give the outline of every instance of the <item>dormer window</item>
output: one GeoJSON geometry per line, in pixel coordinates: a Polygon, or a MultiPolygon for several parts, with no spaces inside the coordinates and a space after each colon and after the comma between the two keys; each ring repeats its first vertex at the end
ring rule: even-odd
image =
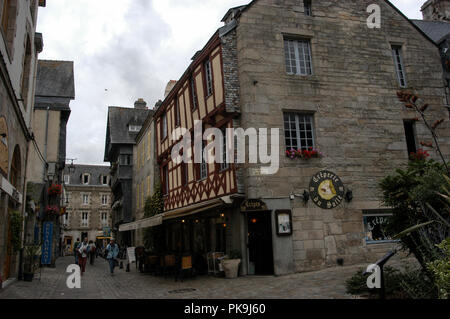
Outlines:
{"type": "Polygon", "coordinates": [[[142,126],[134,125],[129,125],[129,131],[132,132],[139,132],[141,130],[142,126]]]}
{"type": "Polygon", "coordinates": [[[83,184],[88,185],[90,180],[90,175],[88,174],[83,174],[82,177],[82,182],[83,184]]]}
{"type": "Polygon", "coordinates": [[[108,185],[108,176],[102,176],[101,179],[102,185],[108,185]]]}

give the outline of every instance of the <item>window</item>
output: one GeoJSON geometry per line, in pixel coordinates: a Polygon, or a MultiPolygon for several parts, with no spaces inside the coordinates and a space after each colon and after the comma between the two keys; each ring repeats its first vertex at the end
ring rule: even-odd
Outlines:
{"type": "Polygon", "coordinates": [[[141,130],[142,126],[134,125],[129,125],[129,131],[132,132],[139,132],[141,130]]]}
{"type": "Polygon", "coordinates": [[[103,227],[109,226],[108,225],[108,213],[104,212],[102,212],[101,215],[101,223],[103,227]]]}
{"type": "Polygon", "coordinates": [[[66,192],[65,191],[64,201],[67,206],[70,202],[70,193],[66,192]]]}
{"type": "Polygon", "coordinates": [[[163,195],[168,195],[169,191],[169,180],[168,165],[167,165],[163,167],[163,195]]]}
{"type": "Polygon", "coordinates": [[[415,126],[413,121],[404,121],[404,126],[406,139],[407,145],[408,156],[409,156],[413,153],[417,153],[417,147],[415,130],[415,126]]]}
{"type": "Polygon", "coordinates": [[[396,70],[396,72],[399,84],[402,88],[407,86],[405,75],[404,66],[402,55],[402,50],[401,46],[397,46],[393,45],[392,48],[392,53],[396,70]]]}
{"type": "Polygon", "coordinates": [[[70,185],[70,175],[64,175],[64,184],[68,185],[69,183],[70,185]]]}
{"type": "Polygon", "coordinates": [[[162,129],[161,133],[162,139],[163,141],[167,136],[167,115],[165,112],[162,116],[161,131],[162,129]]]}
{"type": "Polygon", "coordinates": [[[131,165],[132,160],[132,156],[130,155],[121,155],[120,158],[120,165],[131,165]]]}
{"type": "Polygon", "coordinates": [[[108,176],[102,176],[102,184],[104,185],[108,185],[108,176]]]}
{"type": "Polygon", "coordinates": [[[181,170],[182,186],[184,186],[188,185],[188,164],[183,162],[181,164],[181,170]]]}
{"type": "Polygon", "coordinates": [[[102,205],[107,205],[108,203],[108,195],[102,195],[102,205]]]}
{"type": "Polygon", "coordinates": [[[90,175],[88,174],[83,174],[82,177],[82,183],[86,185],[87,184],[89,184],[90,175]]]}
{"type": "Polygon", "coordinates": [[[89,225],[89,213],[85,212],[82,213],[81,223],[81,227],[88,227],[89,225]]]}
{"type": "Polygon", "coordinates": [[[207,96],[208,96],[212,95],[213,91],[212,74],[211,63],[209,59],[205,61],[204,66],[205,72],[206,88],[207,96]]]}
{"type": "Polygon", "coordinates": [[[180,108],[179,104],[178,93],[175,98],[174,104],[175,106],[175,126],[177,127],[181,125],[180,108]]]}
{"type": "Polygon", "coordinates": [[[365,239],[366,243],[378,243],[393,242],[392,238],[387,235],[385,231],[385,226],[388,221],[391,215],[392,217],[392,212],[388,210],[364,210],[363,213],[364,227],[365,239]]]}
{"type": "Polygon", "coordinates": [[[296,113],[285,113],[284,118],[285,136],[286,150],[290,150],[292,149],[296,150],[300,149],[303,150],[307,150],[311,148],[315,148],[314,136],[313,115],[308,114],[296,113]]]}
{"type": "Polygon", "coordinates": [[[32,54],[31,49],[30,38],[27,34],[27,38],[25,54],[22,67],[22,78],[21,93],[25,110],[29,109],[28,108],[29,85],[30,79],[31,64],[32,54]]]}
{"type": "Polygon", "coordinates": [[[13,49],[12,47],[16,32],[16,22],[18,6],[18,0],[3,0],[2,3],[3,4],[2,8],[1,25],[6,44],[8,49],[11,56],[13,56],[13,49]]]}
{"type": "Polygon", "coordinates": [[[312,14],[312,9],[311,0],[304,0],[304,12],[306,16],[311,16],[312,14]]]}
{"type": "Polygon", "coordinates": [[[205,151],[205,141],[203,141],[202,154],[202,161],[199,165],[199,179],[202,180],[206,179],[207,177],[208,171],[207,167],[208,165],[206,161],[205,154],[204,149],[205,151]]]}
{"type": "Polygon", "coordinates": [[[83,205],[89,205],[89,195],[85,194],[82,195],[83,200],[82,203],[83,201],[83,205]]]}
{"type": "Polygon", "coordinates": [[[196,94],[194,78],[192,75],[190,78],[190,87],[192,103],[192,109],[195,110],[197,108],[198,104],[197,94],[196,94]]]}
{"type": "Polygon", "coordinates": [[[222,163],[220,163],[220,170],[225,170],[229,168],[229,164],[227,158],[227,152],[228,148],[226,136],[226,128],[222,128],[222,144],[223,142],[222,149],[222,163]]]}
{"type": "Polygon", "coordinates": [[[68,225],[69,221],[69,219],[68,214],[64,214],[63,217],[63,225],[68,225]]]}
{"type": "Polygon", "coordinates": [[[285,55],[286,71],[288,74],[303,75],[312,75],[312,62],[311,55],[310,40],[300,40],[284,39],[285,51],[285,55]]]}

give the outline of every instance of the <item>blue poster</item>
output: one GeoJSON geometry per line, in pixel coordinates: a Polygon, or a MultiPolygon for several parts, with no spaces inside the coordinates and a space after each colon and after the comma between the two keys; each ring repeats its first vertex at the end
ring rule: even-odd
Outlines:
{"type": "Polygon", "coordinates": [[[51,265],[52,253],[53,222],[45,222],[43,225],[43,241],[42,252],[41,263],[44,265],[51,265]]]}

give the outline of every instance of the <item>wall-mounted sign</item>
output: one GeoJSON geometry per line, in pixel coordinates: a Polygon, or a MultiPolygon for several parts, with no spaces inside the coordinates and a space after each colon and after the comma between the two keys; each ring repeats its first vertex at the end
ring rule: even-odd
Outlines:
{"type": "Polygon", "coordinates": [[[313,176],[310,182],[310,194],[311,198],[316,205],[321,208],[326,209],[331,209],[335,208],[340,205],[344,198],[345,191],[343,183],[337,175],[331,172],[327,171],[321,171],[313,176]]]}
{"type": "Polygon", "coordinates": [[[43,225],[43,243],[42,250],[41,263],[44,265],[49,265],[51,264],[52,256],[52,251],[53,229],[53,222],[45,222],[43,225]]]}
{"type": "Polygon", "coordinates": [[[276,225],[277,235],[280,236],[287,236],[292,234],[292,215],[291,210],[278,210],[275,212],[276,220],[276,225]]]}
{"type": "Polygon", "coordinates": [[[267,211],[267,205],[262,201],[258,199],[248,199],[241,204],[241,212],[254,211],[267,211]]]}

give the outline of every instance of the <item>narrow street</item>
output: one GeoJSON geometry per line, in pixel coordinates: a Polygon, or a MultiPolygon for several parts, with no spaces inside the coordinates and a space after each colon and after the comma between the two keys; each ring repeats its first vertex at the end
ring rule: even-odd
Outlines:
{"type": "Polygon", "coordinates": [[[42,269],[42,277],[40,281],[38,272],[32,282],[18,281],[0,292],[0,299],[206,299],[348,299],[353,298],[345,293],[345,280],[355,273],[357,269],[368,265],[360,265],[325,269],[320,271],[277,277],[272,276],[262,277],[240,277],[236,279],[227,279],[210,276],[200,276],[180,282],[175,282],[173,278],[156,277],[151,275],[139,273],[133,264],[129,273],[122,269],[116,268],[115,276],[109,276],[107,263],[104,259],[98,258],[94,266],[87,265],[86,273],[82,278],[81,289],[68,289],[66,285],[67,274],[65,270],[69,264],[73,263],[73,257],[59,258],[55,269],[47,268],[42,269]]]}

